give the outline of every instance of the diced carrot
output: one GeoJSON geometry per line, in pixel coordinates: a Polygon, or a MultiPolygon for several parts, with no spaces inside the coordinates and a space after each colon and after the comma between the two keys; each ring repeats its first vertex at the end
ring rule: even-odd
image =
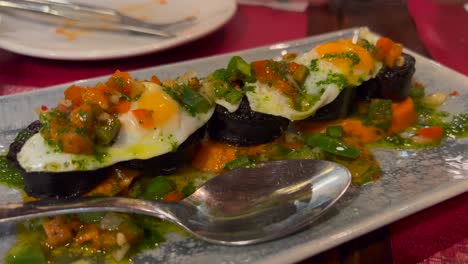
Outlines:
{"type": "Polygon", "coordinates": [[[195,157],[193,160],[193,165],[197,168],[203,171],[209,171],[217,173],[223,171],[225,164],[235,159],[237,150],[236,148],[219,142],[211,141],[207,141],[202,143],[195,155],[195,157]]]}
{"type": "Polygon", "coordinates": [[[93,152],[93,144],[92,140],[88,137],[76,134],[77,133],[71,132],[66,132],[68,133],[63,133],[62,137],[63,139],[63,150],[65,153],[80,154],[92,154],[93,152]]]}
{"type": "Polygon", "coordinates": [[[400,44],[395,43],[385,57],[385,62],[386,66],[390,67],[390,68],[394,67],[397,60],[401,55],[402,53],[403,46],[400,44]]]}
{"type": "Polygon", "coordinates": [[[135,109],[137,110],[132,110],[132,113],[135,118],[142,128],[154,128],[153,113],[152,111],[145,109],[135,109]]]}
{"type": "Polygon", "coordinates": [[[96,224],[86,224],[80,229],[75,237],[75,242],[79,245],[81,245],[89,242],[93,248],[98,249],[100,248],[99,237],[100,239],[100,230],[96,224]]]}
{"type": "Polygon", "coordinates": [[[166,195],[163,199],[165,201],[169,202],[173,202],[181,200],[183,198],[183,194],[182,193],[178,191],[173,191],[175,192],[172,192],[166,195]]]}
{"type": "Polygon", "coordinates": [[[102,109],[106,110],[109,108],[110,104],[110,100],[106,92],[105,88],[90,87],[85,89],[82,95],[83,99],[83,101],[88,103],[95,104],[99,105],[102,109]]]}
{"type": "Polygon", "coordinates": [[[418,136],[433,140],[438,140],[442,139],[443,134],[444,130],[442,126],[434,126],[430,127],[422,128],[418,129],[417,134],[418,136]]]}
{"type": "Polygon", "coordinates": [[[154,74],[151,78],[151,82],[155,83],[156,84],[161,85],[161,82],[159,78],[155,75],[154,74]]]}
{"type": "Polygon", "coordinates": [[[83,88],[78,86],[72,85],[66,89],[64,93],[65,99],[69,100],[71,101],[73,105],[80,105],[83,101],[82,95],[83,89],[83,88]]]}
{"type": "Polygon", "coordinates": [[[122,114],[128,112],[130,110],[131,104],[129,101],[123,100],[118,103],[110,108],[109,112],[114,113],[120,113],[122,114]]]}
{"type": "Polygon", "coordinates": [[[454,91],[450,93],[451,96],[455,96],[454,97],[459,95],[459,92],[458,91],[454,91]]]}
{"type": "Polygon", "coordinates": [[[394,42],[390,39],[386,37],[382,37],[377,41],[376,46],[377,50],[377,54],[376,55],[377,59],[382,60],[386,57],[388,53],[391,49],[394,44],[394,42]]]}
{"type": "Polygon", "coordinates": [[[417,121],[417,115],[413,101],[411,97],[407,97],[406,99],[400,102],[396,103],[392,103],[392,109],[393,115],[390,130],[390,132],[397,133],[402,131],[407,128],[413,124],[417,121]]]}
{"type": "Polygon", "coordinates": [[[47,236],[47,243],[51,246],[58,246],[66,244],[71,241],[73,237],[71,228],[60,215],[51,219],[43,222],[43,228],[47,236]]]}
{"type": "Polygon", "coordinates": [[[85,128],[87,129],[91,128],[94,124],[95,118],[94,120],[94,115],[92,106],[88,104],[83,104],[73,110],[70,114],[70,122],[74,125],[81,128],[85,128]]]}
{"type": "Polygon", "coordinates": [[[113,167],[110,175],[105,180],[98,184],[95,188],[88,192],[85,196],[112,196],[117,194],[127,189],[131,184],[136,177],[140,175],[139,171],[121,167],[113,167]]]}
{"type": "Polygon", "coordinates": [[[360,119],[353,118],[350,118],[343,120],[342,125],[345,135],[357,138],[364,143],[371,143],[383,138],[384,132],[376,127],[374,126],[365,126],[360,119]]]}

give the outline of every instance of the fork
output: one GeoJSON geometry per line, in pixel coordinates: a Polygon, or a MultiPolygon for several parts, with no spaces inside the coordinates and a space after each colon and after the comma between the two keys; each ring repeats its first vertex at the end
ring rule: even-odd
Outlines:
{"type": "Polygon", "coordinates": [[[0,0],[0,8],[2,7],[34,12],[83,23],[76,26],[87,28],[102,30],[122,30],[166,37],[174,37],[173,34],[165,30],[170,26],[191,22],[197,18],[191,17],[181,20],[169,23],[151,23],[140,20],[124,14],[114,9],[80,4],[76,4],[65,1],[31,0],[0,0]],[[85,16],[86,20],[83,19],[85,16]]]}

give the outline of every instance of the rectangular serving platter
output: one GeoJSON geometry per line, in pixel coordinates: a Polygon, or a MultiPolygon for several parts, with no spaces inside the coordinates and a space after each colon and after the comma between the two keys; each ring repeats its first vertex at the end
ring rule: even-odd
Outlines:
{"type": "MultiPolygon", "coordinates": [[[[293,235],[270,242],[250,246],[234,247],[209,244],[192,238],[170,235],[168,241],[153,250],[144,252],[134,258],[134,263],[150,263],[158,261],[164,263],[288,263],[297,261],[314,255],[445,200],[468,191],[468,139],[448,139],[442,146],[430,149],[418,150],[397,150],[378,148],[372,150],[383,170],[383,176],[377,181],[361,186],[352,186],[336,206],[306,229],[293,235]]],[[[234,55],[238,55],[249,61],[268,58],[278,58],[286,52],[304,53],[319,43],[351,37],[355,28],[317,36],[223,55],[132,71],[132,76],[138,79],[148,79],[155,74],[162,79],[177,77],[190,70],[196,70],[199,76],[205,76],[218,68],[225,67],[229,59],[234,55]]],[[[53,106],[63,95],[63,90],[71,84],[64,84],[30,92],[0,97],[0,151],[6,151],[17,132],[35,119],[34,109],[43,104],[53,106]]],[[[427,93],[459,91],[459,96],[448,98],[441,109],[450,113],[468,113],[468,77],[456,72],[413,52],[405,50],[417,59],[415,79],[426,86],[427,93]]],[[[13,225],[0,225],[0,255],[2,257],[15,240],[13,225]]],[[[21,194],[17,191],[0,185],[0,201],[4,203],[21,201],[21,194]]],[[[93,85],[108,78],[105,76],[73,82],[84,86],[93,85]]]]}

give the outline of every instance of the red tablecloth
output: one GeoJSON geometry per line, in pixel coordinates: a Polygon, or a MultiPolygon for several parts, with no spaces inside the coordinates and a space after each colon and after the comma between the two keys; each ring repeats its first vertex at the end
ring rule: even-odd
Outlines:
{"type": "MultiPolygon", "coordinates": [[[[249,7],[241,6],[233,19],[224,27],[218,31],[200,40],[177,48],[177,53],[170,50],[160,53],[125,59],[91,62],[75,62],[38,59],[14,54],[0,49],[0,95],[9,94],[65,82],[112,73],[115,69],[129,70],[222,53],[288,40],[301,38],[307,36],[307,15],[303,13],[291,13],[259,7],[249,7]]],[[[399,221],[391,225],[391,236],[394,259],[396,263],[413,263],[421,261],[468,238],[468,194],[464,194],[399,221]]],[[[432,6],[424,6],[425,1],[414,0],[409,2],[410,9],[414,15],[422,38],[431,54],[435,59],[466,74],[467,70],[467,45],[455,46],[449,46],[451,37],[460,42],[459,33],[448,32],[447,28],[454,28],[465,33],[464,41],[468,41],[466,23],[451,27],[452,23],[460,23],[459,18],[452,18],[444,20],[444,16],[432,6]],[[428,22],[424,20],[425,12],[429,12],[444,21],[445,27],[434,22],[428,22]],[[437,42],[443,34],[449,37],[442,42],[437,42]],[[455,55],[451,53],[456,50],[455,55]]],[[[460,13],[458,9],[453,8],[454,15],[460,13]]]]}
{"type": "Polygon", "coordinates": [[[468,76],[468,65],[467,61],[468,57],[468,12],[464,9],[463,4],[445,4],[436,2],[432,0],[408,0],[408,8],[415,22],[419,35],[432,57],[439,62],[460,72],[468,76]]]}

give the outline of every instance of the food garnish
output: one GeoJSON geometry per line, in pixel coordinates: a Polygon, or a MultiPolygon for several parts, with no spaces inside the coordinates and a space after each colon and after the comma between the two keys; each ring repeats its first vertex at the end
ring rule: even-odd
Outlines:
{"type": "MultiPolygon", "coordinates": [[[[253,167],[260,162],[285,159],[328,159],[342,164],[351,170],[354,185],[371,184],[381,176],[380,167],[369,148],[374,146],[396,148],[424,148],[438,146],[448,139],[468,136],[468,113],[451,116],[437,108],[460,93],[426,93],[423,85],[414,81],[415,59],[402,51],[402,45],[386,37],[380,38],[362,29],[357,40],[346,39],[321,44],[304,54],[286,54],[280,60],[266,59],[249,62],[236,55],[226,65],[201,79],[192,71],[176,79],[160,80],[156,75],[145,81],[132,78],[129,73],[117,71],[105,82],[92,87],[71,86],[65,90],[63,99],[55,106],[39,106],[39,120],[20,132],[11,146],[7,158],[0,157],[0,181],[22,189],[24,183],[25,197],[120,196],[176,202],[188,196],[207,179],[221,173],[238,168],[253,167]]],[[[6,263],[35,262],[33,263],[88,261],[115,263],[125,262],[142,250],[152,248],[163,242],[167,232],[183,232],[166,222],[145,216],[114,213],[89,213],[32,220],[18,225],[18,243],[7,253],[6,263]]]]}

